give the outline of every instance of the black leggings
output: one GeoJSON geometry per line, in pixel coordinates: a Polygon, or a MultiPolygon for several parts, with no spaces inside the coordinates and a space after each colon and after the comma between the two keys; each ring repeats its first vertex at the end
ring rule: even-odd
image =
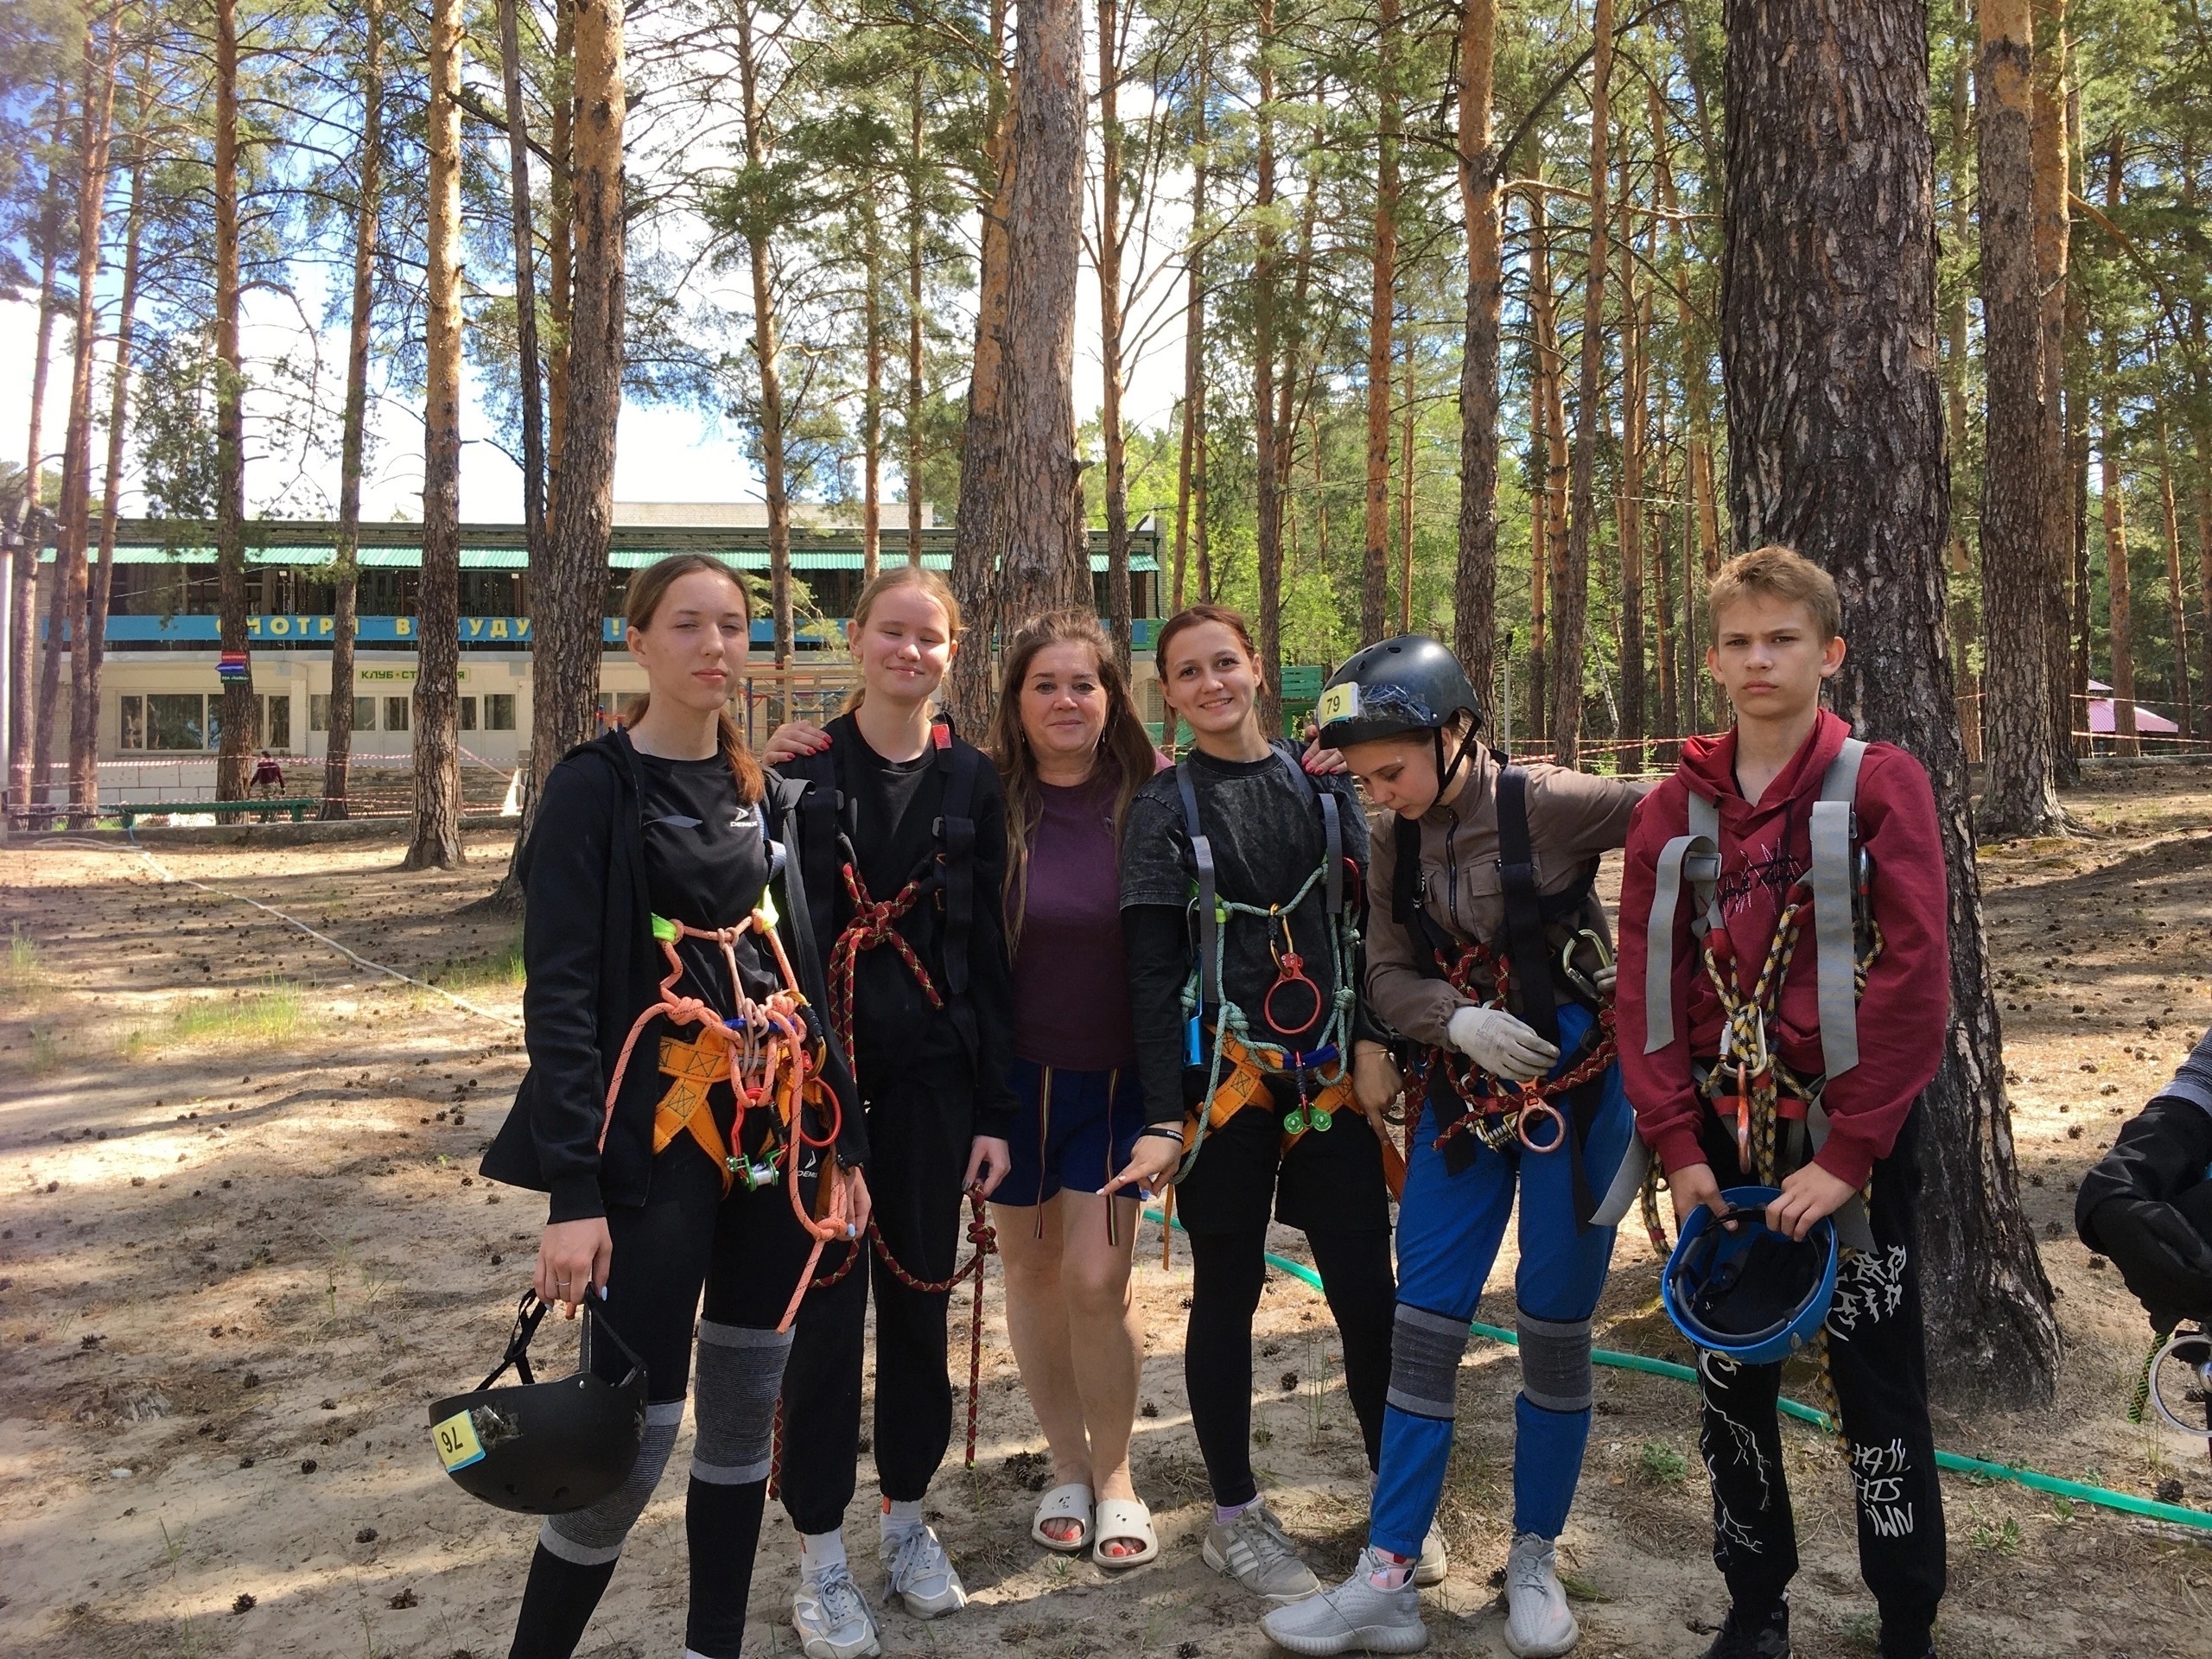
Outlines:
{"type": "MultiPolygon", "coordinates": [[[[691,1580],[685,1643],[694,1653],[734,1659],[740,1654],[765,1493],[769,1423],[788,1339],[774,1336],[810,1246],[782,1185],[722,1196],[720,1170],[687,1135],[656,1158],[647,1205],[610,1208],[607,1219],[613,1249],[604,1317],[645,1363],[648,1421],[638,1462],[622,1489],[582,1510],[549,1517],[534,1554],[511,1652],[515,1659],[563,1659],[573,1651],[613,1572],[625,1537],[652,1494],[673,1446],[690,1389],[696,1319],[703,1344],[699,1396],[694,1404],[696,1447],[685,1504],[691,1580]]],[[[594,1344],[593,1369],[613,1380],[627,1367],[613,1343],[594,1344]]]]}
{"type": "MultiPolygon", "coordinates": [[[[1232,1231],[1189,1234],[1194,1268],[1193,1293],[1185,1341],[1185,1383],[1194,1427],[1217,1504],[1226,1508],[1250,1503],[1258,1494],[1249,1455],[1253,1364],[1252,1325],[1267,1273],[1265,1224],[1232,1231]]],[[[1379,1468],[1385,1399],[1389,1378],[1395,1289],[1389,1231],[1306,1229],[1305,1234],[1342,1340],[1347,1391],[1359,1422],[1370,1470],[1379,1468]]]]}

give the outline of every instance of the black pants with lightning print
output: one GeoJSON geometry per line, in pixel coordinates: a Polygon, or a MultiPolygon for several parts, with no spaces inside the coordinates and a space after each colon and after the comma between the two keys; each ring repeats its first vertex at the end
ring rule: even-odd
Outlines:
{"type": "MultiPolygon", "coordinates": [[[[1827,1325],[1834,1383],[1848,1449],[1862,1573],[1882,1615],[1883,1653],[1922,1653],[1946,1585],[1946,1536],[1927,1397],[1926,1366],[1915,1240],[1920,1183],[1917,1109],[1909,1116],[1889,1157],[1874,1164],[1868,1217],[1877,1249],[1846,1255],[1827,1325]]],[[[1798,1568],[1795,1523],[1784,1475],[1777,1402],[1783,1365],[1747,1365],[1700,1352],[1700,1449],[1713,1494],[1714,1558],[1738,1605],[1764,1610],[1778,1600],[1798,1568]]],[[[1709,1116],[1701,1141],[1722,1188],[1750,1182],[1739,1164],[1732,1126],[1709,1116]]]]}

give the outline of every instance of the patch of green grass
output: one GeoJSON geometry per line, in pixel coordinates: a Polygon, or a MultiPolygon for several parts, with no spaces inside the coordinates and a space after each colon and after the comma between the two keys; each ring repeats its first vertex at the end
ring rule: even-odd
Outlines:
{"type": "Polygon", "coordinates": [[[2007,1555],[2017,1553],[2023,1541],[2021,1530],[2017,1519],[2006,1516],[1998,1521],[1977,1516],[1974,1520],[1969,1534],[1969,1542],[1975,1550],[2007,1555]]]}
{"type": "Polygon", "coordinates": [[[19,925],[10,925],[5,957],[0,961],[0,997],[10,1004],[30,1005],[53,988],[53,980],[44,966],[38,941],[19,925]]]}
{"type": "Polygon", "coordinates": [[[1645,1441],[1637,1452],[1636,1473],[1643,1483],[1655,1485],[1678,1486],[1684,1483],[1688,1465],[1683,1453],[1672,1445],[1660,1441],[1645,1441]]]}
{"type": "Polygon", "coordinates": [[[266,1047],[281,1046],[302,1034],[312,1024],[299,986],[271,980],[256,990],[229,1001],[200,1000],[185,1006],[158,1027],[128,1034],[121,1046],[126,1059],[156,1049],[180,1046],[266,1047]]]}
{"type": "Polygon", "coordinates": [[[431,983],[453,991],[520,989],[525,979],[520,938],[517,937],[506,942],[500,949],[482,957],[450,962],[432,971],[427,977],[431,983]]]}
{"type": "Polygon", "coordinates": [[[30,1034],[31,1053],[29,1069],[32,1077],[42,1077],[52,1071],[60,1064],[60,1053],[58,1041],[53,1032],[34,1032],[30,1034]]]}

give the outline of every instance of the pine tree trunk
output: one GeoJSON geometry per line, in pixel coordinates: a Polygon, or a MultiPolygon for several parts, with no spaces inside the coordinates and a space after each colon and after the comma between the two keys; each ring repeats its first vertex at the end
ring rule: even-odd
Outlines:
{"type": "Polygon", "coordinates": [[[2066,84],[2068,65],[2067,0],[2033,0],[2035,29],[2032,118],[2036,280],[2040,296],[2042,431],[2039,527],[2043,601],[2046,614],[2047,691],[2051,731],[2049,745],[2055,783],[2078,782],[2071,741],[2071,701],[2068,689],[2071,620],[2067,585],[2072,560],[2073,523],[2066,466],[2065,389],[2070,227],[2066,84]]]}
{"type": "MultiPolygon", "coordinates": [[[[760,378],[760,461],[768,529],[774,663],[779,669],[788,667],[795,645],[789,503],[787,493],[784,397],[780,371],[779,325],[766,225],[748,225],[743,228],[748,251],[756,364],[760,378]]],[[[756,51],[752,0],[740,0],[733,13],[736,23],[743,138],[748,168],[759,177],[767,165],[772,137],[760,84],[763,64],[756,51]]],[[[772,717],[779,721],[785,714],[780,697],[772,701],[772,717]]]]}
{"type": "Polygon", "coordinates": [[[1074,327],[1082,225],[1081,183],[1085,156],[1086,102],[1082,65],[1083,24],[1076,0],[1038,0],[1019,11],[1016,34],[1015,149],[1019,155],[1007,220],[1007,321],[1001,365],[1004,447],[997,617],[1010,626],[1040,611],[1094,604],[1085,541],[1075,509],[1081,463],[1076,449],[1072,396],[1074,327]]]}
{"type": "Polygon", "coordinates": [[[907,207],[907,327],[905,486],[908,563],[918,568],[922,561],[924,429],[924,315],[923,309],[925,203],[925,84],[923,72],[918,68],[912,77],[910,95],[907,207]]]}
{"type": "Polygon", "coordinates": [[[1644,768],[1646,649],[1644,633],[1645,577],[1642,531],[1646,436],[1648,296],[1637,294],[1630,214],[1630,187],[1628,146],[1624,143],[1618,164],[1623,385],[1621,392],[1623,438],[1618,519],[1620,565],[1619,617],[1620,735],[1627,746],[1617,753],[1616,765],[1624,771],[1640,773],[1644,768]]]}
{"type": "Polygon", "coordinates": [[[425,139],[428,163],[423,553],[416,618],[417,671],[413,696],[413,745],[416,810],[412,840],[401,868],[452,869],[462,861],[457,710],[461,341],[461,177],[462,161],[459,95],[463,29],[461,0],[434,0],[429,17],[428,97],[425,139]]]}
{"type": "MultiPolygon", "coordinates": [[[[1190,250],[1186,257],[1184,388],[1177,486],[1177,505],[1169,614],[1185,608],[1194,493],[1203,492],[1205,411],[1205,271],[1209,152],[1207,101],[1210,96],[1210,55],[1203,14],[1198,22],[1196,85],[1192,98],[1196,128],[1192,153],[1192,181],[1190,250]]],[[[1207,596],[1203,576],[1198,588],[1201,600],[1207,596]]],[[[1203,537],[1202,511],[1198,530],[1203,537]]]]}
{"type": "Polygon", "coordinates": [[[1263,683],[1258,714],[1263,730],[1271,734],[1281,730],[1280,665],[1280,591],[1282,551],[1282,509],[1278,448],[1287,444],[1287,435],[1277,431],[1275,373],[1277,292],[1273,48],[1274,0],[1257,0],[1257,44],[1255,72],[1258,96],[1255,185],[1255,254],[1250,289],[1254,323],[1253,369],[1256,503],[1255,547],[1260,605],[1260,650],[1263,683]]]}
{"type": "Polygon", "coordinates": [[[1610,262],[1608,184],[1611,116],[1609,86],[1613,54],[1614,0],[1596,0],[1592,26],[1596,44],[1591,71],[1590,226],[1579,365],[1567,541],[1554,607],[1549,727],[1554,763],[1572,768],[1579,764],[1583,687],[1584,651],[1592,531],[1595,526],[1594,482],[1599,408],[1604,385],[1604,299],[1610,262]]]}
{"type": "Polygon", "coordinates": [[[1982,741],[1987,765],[1981,816],[1987,832],[1997,837],[2054,834],[2064,823],[2054,784],[2049,673],[2050,608],[2044,531],[2045,419],[2043,408],[2042,308],[2037,280],[2030,0],[1980,0],[1978,94],[1980,274],[1985,329],[1986,441],[1979,522],[1984,635],[1982,741]]]}
{"type": "Polygon", "coordinates": [[[2171,679],[2181,736],[2185,738],[2195,730],[2191,694],[2186,590],[2182,575],[2182,558],[2177,499],[2172,473],[2170,438],[2163,406],[2158,416],[2158,461],[2165,547],[2172,666],[2171,679]]]}
{"type": "MultiPolygon", "coordinates": [[[[37,645],[35,607],[40,532],[37,528],[42,511],[43,412],[49,373],[60,234],[60,181],[50,166],[44,184],[37,229],[41,269],[23,494],[16,526],[19,543],[10,570],[9,663],[8,799],[20,825],[34,828],[40,821],[29,815],[35,746],[37,645]]],[[[66,134],[67,97],[59,83],[53,89],[57,111],[50,152],[59,156],[66,134]]]]}
{"type": "MultiPolygon", "coordinates": [[[[1460,20],[1458,174],[1468,246],[1466,318],[1460,373],[1460,482],[1454,580],[1455,652],[1478,691],[1486,695],[1496,677],[1497,496],[1499,467],[1499,360],[1503,280],[1501,168],[1493,127],[1497,0],[1465,0],[1460,20]]],[[[1537,601],[1535,651],[1541,659],[1541,601],[1537,601]]]]}
{"type": "MultiPolygon", "coordinates": [[[[365,0],[361,79],[362,124],[358,155],[350,316],[340,449],[340,510],[334,568],[334,611],[321,818],[332,820],[348,818],[350,754],[353,734],[359,577],[359,541],[370,351],[374,321],[374,279],[381,206],[385,83],[383,69],[384,0],[365,0]]],[[[518,885],[507,896],[510,905],[519,905],[518,885]]],[[[539,548],[532,552],[533,569],[543,554],[539,548]]]]}
{"type": "Polygon", "coordinates": [[[142,275],[141,260],[154,86],[151,74],[141,72],[137,106],[131,127],[133,155],[126,220],[124,277],[118,303],[97,563],[90,573],[81,652],[73,654],[73,671],[82,659],[73,689],[72,798],[97,802],[98,722],[104,666],[105,624],[111,595],[120,496],[127,442],[130,378],[137,307],[142,275]]]}
{"type": "MultiPolygon", "coordinates": [[[[102,264],[100,241],[107,189],[118,41],[111,26],[102,46],[99,29],[88,26],[84,46],[85,88],[81,118],[76,334],[67,434],[61,543],[57,558],[57,591],[65,593],[72,684],[68,779],[71,827],[92,827],[98,808],[98,704],[85,702],[91,679],[87,649],[93,385],[99,334],[96,289],[102,264]]],[[[49,640],[50,650],[60,642],[57,628],[49,640]]]]}
{"type": "Polygon", "coordinates": [[[1838,581],[1851,652],[1830,691],[1834,705],[1864,736],[1903,743],[1926,765],[1935,790],[1948,879],[1952,1014],[1946,1058],[1921,1102],[1923,1185],[1944,1198],[1921,1211],[1921,1270],[1932,1373],[1948,1401],[2031,1405],[2052,1398],[2059,1350],[2049,1288],[2018,1195],[1998,1017],[1982,918],[1967,771],[1953,694],[1942,596],[1949,495],[1937,362],[1932,144],[1927,101],[1927,15],[1923,0],[1726,0],[1726,170],[1721,312],[1735,531],[1742,546],[1783,543],[1825,566],[1838,581]]]}
{"type": "Polygon", "coordinates": [[[863,484],[862,543],[864,582],[873,582],[880,570],[880,550],[883,348],[880,289],[884,273],[879,222],[871,198],[864,194],[859,206],[863,223],[863,311],[865,378],[862,413],[863,484]]]}
{"type": "Polygon", "coordinates": [[[548,180],[547,314],[550,340],[547,356],[547,404],[546,510],[549,529],[558,496],[567,438],[569,392],[569,342],[573,320],[574,257],[575,232],[574,179],[576,90],[575,0],[550,0],[556,18],[550,81],[546,90],[550,119],[550,163],[548,180]]]}
{"type": "Polygon", "coordinates": [[[497,0],[499,45],[509,142],[510,212],[513,259],[526,546],[532,563],[543,554],[545,526],[543,493],[545,467],[543,404],[537,333],[534,213],[529,175],[527,112],[523,96],[518,7],[520,0],[497,0]]]}
{"type": "MultiPolygon", "coordinates": [[[[1098,60],[1101,143],[1101,224],[1096,261],[1100,297],[1103,391],[1101,418],[1104,474],[1104,507],[1108,534],[1109,631],[1124,677],[1129,671],[1133,620],[1126,472],[1126,442],[1122,426],[1124,302],[1122,283],[1122,137],[1118,113],[1118,90],[1122,71],[1116,0],[1098,0],[1098,60]]],[[[1082,561],[1088,577],[1088,556],[1082,561]]]]}
{"type": "MultiPolygon", "coordinates": [[[[1969,764],[1983,760],[1981,683],[1973,658],[1980,637],[1980,614],[1964,577],[1974,571],[1962,518],[1955,517],[1951,529],[1948,598],[1956,698],[1961,711],[1961,736],[1969,764]]],[[[1959,0],[1956,43],[1949,96],[1952,138],[1949,233],[1955,246],[1972,245],[1972,202],[1963,182],[1968,175],[1974,130],[1970,95],[1974,54],[1967,40],[1974,31],[1968,0],[1959,0]]],[[[1958,284],[1944,315],[1944,359],[1948,454],[1966,454],[1971,435],[1967,384],[1970,364],[1969,295],[1958,284]]]]}
{"type": "Polygon", "coordinates": [[[1415,476],[1416,388],[1414,319],[1409,315],[1403,349],[1404,373],[1401,415],[1401,474],[1399,523],[1399,632],[1410,634],[1414,626],[1414,563],[1415,476]]]}
{"type": "MultiPolygon", "coordinates": [[[[960,480],[951,579],[967,634],[972,640],[990,641],[1000,617],[998,551],[1001,535],[1006,439],[1003,413],[1005,394],[1004,350],[1007,324],[1007,216],[1021,159],[1013,135],[1014,108],[1005,101],[986,162],[996,179],[981,234],[976,332],[961,454],[960,480]]],[[[948,704],[962,728],[983,731],[992,710],[992,667],[988,645],[957,653],[948,681],[948,704]]],[[[994,27],[995,61],[1000,30],[994,27]]]]}
{"type": "Polygon", "coordinates": [[[571,312],[564,355],[556,357],[556,372],[566,371],[563,447],[543,571],[532,571],[531,771],[534,785],[518,841],[527,839],[546,775],[566,750],[594,735],[601,670],[616,428],[620,407],[626,280],[624,209],[624,14],[622,0],[573,0],[574,115],[570,137],[571,312]]]}
{"type": "MultiPolygon", "coordinates": [[[[2087,296],[2081,283],[2069,284],[2066,309],[2066,388],[2067,467],[2070,486],[2073,531],[2071,597],[2069,607],[2073,635],[2066,721],[2069,735],[2061,764],[2061,781],[2079,783],[2079,759],[2088,753],[2088,703],[2092,656],[2088,495],[2090,405],[2088,386],[2090,366],[2087,296]]],[[[2077,160],[2077,177],[2086,169],[2087,154],[2082,140],[2079,86],[2069,89],[2067,105],[2069,150],[2077,160]]]]}
{"type": "Polygon", "coordinates": [[[1676,734],[1697,731],[1703,727],[1700,689],[1704,683],[1698,640],[1700,607],[1700,570],[1709,570],[1718,560],[1707,549],[1707,526],[1717,527],[1709,489],[1711,416],[1706,326],[1698,319],[1691,297],[1689,274],[1694,252],[1686,223],[1680,218],[1666,104],[1656,86],[1647,89],[1655,145],[1655,166],[1661,206],[1669,217],[1677,255],[1673,281],[1684,403],[1681,591],[1682,594],[1681,665],[1677,678],[1678,715],[1669,729],[1676,734]]]}
{"type": "MultiPolygon", "coordinates": [[[[238,184],[238,48],[236,0],[214,0],[216,41],[213,167],[216,374],[216,535],[219,649],[225,653],[248,653],[246,574],[244,540],[244,372],[241,353],[238,184]]],[[[250,753],[257,738],[256,706],[248,658],[249,673],[223,684],[216,789],[218,799],[241,799],[247,792],[250,753]]]]}
{"type": "Polygon", "coordinates": [[[1375,200],[1367,363],[1364,553],[1360,639],[1369,642],[1384,638],[1389,613],[1391,449],[1392,332],[1395,303],[1398,194],[1399,190],[1397,58],[1399,21],[1398,0],[1380,0],[1377,46],[1377,181],[1375,200]]]}
{"type": "MultiPolygon", "coordinates": [[[[2101,504],[2108,604],[2107,626],[2115,753],[2131,755],[2141,753],[2137,727],[2131,575],[2127,550],[2124,480],[2118,450],[2119,392],[2112,389],[2102,398],[2103,421],[2099,440],[2101,504]]],[[[2113,389],[2117,378],[2116,349],[2108,333],[2105,348],[2106,383],[2113,389]]]]}

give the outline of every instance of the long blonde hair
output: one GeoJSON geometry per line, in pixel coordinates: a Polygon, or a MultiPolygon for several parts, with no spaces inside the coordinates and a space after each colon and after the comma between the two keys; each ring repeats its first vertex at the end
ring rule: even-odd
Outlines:
{"type": "Polygon", "coordinates": [[[1097,750],[1097,761],[1118,774],[1111,822],[1116,844],[1129,803],[1158,767],[1159,759],[1110,640],[1093,614],[1072,608],[1035,616],[1021,625],[1006,652],[1001,688],[985,747],[1002,777],[1007,806],[1008,855],[1003,896],[1008,950],[1017,944],[1026,909],[1031,846],[1043,810],[1036,760],[1020,720],[1020,699],[1030,666],[1039,652],[1056,644],[1077,644],[1091,651],[1108,702],[1107,721],[1097,750]]]}
{"type": "MultiPolygon", "coordinates": [[[[682,577],[702,571],[726,578],[736,592],[741,613],[746,617],[749,639],[751,614],[747,589],[739,576],[721,561],[703,553],[677,554],[634,570],[625,588],[623,613],[626,626],[645,632],[671,587],[682,577]]],[[[765,777],[725,704],[717,712],[717,743],[719,753],[732,773],[741,804],[759,803],[765,791],[765,777]]],[[[630,699],[622,708],[621,724],[632,728],[645,717],[650,705],[650,693],[630,699]]]]}
{"type": "MultiPolygon", "coordinates": [[[[938,606],[945,617],[948,636],[957,642],[961,631],[961,611],[949,582],[938,572],[917,565],[901,563],[887,568],[864,587],[856,601],[848,626],[851,636],[863,632],[877,600],[902,587],[915,587],[938,606]]],[[[840,714],[850,714],[862,705],[865,695],[865,679],[857,679],[840,705],[840,714]]]]}

